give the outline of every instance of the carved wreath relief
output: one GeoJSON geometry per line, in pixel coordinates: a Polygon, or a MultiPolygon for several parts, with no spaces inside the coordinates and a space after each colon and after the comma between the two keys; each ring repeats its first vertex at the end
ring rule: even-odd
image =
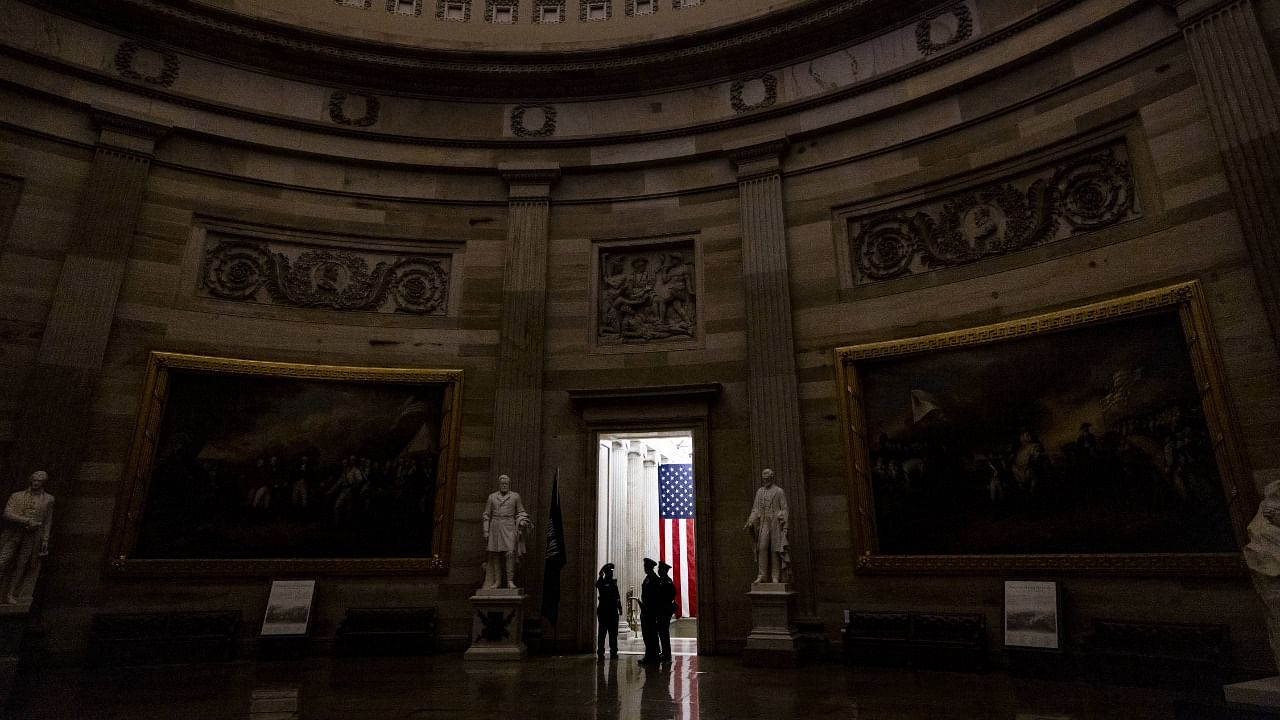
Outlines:
{"type": "Polygon", "coordinates": [[[601,344],[628,344],[688,340],[696,338],[696,284],[693,243],[659,248],[626,248],[600,253],[597,341],[601,344]]]}
{"type": "Polygon", "coordinates": [[[865,284],[962,264],[1058,241],[1140,216],[1132,176],[1123,142],[1008,181],[998,182],[913,205],[848,220],[855,282],[865,284]]]}
{"type": "Polygon", "coordinates": [[[445,315],[451,259],[446,255],[414,255],[368,252],[272,243],[248,239],[211,237],[207,242],[200,277],[200,294],[221,299],[274,304],[306,308],[445,315]]]}

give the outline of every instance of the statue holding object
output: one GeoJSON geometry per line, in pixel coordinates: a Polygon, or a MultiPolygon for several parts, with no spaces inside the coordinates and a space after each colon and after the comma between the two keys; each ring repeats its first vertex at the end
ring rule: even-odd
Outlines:
{"type": "Polygon", "coordinates": [[[758,570],[755,583],[771,582],[776,583],[790,581],[790,560],[788,534],[788,507],[786,497],[781,487],[774,483],[774,472],[767,468],[761,472],[762,486],[757,490],[752,510],[743,528],[751,531],[758,570]]]}
{"type": "Polygon", "coordinates": [[[519,494],[510,490],[510,476],[503,474],[498,477],[498,490],[489,495],[482,516],[482,524],[487,549],[485,588],[515,588],[515,572],[518,561],[526,552],[525,535],[532,530],[533,524],[524,508],[519,494]]]}

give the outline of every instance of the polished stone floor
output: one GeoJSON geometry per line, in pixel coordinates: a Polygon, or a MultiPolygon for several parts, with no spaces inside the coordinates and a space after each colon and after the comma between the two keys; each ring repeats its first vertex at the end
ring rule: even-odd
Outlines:
{"type": "Polygon", "coordinates": [[[677,656],[669,665],[640,666],[633,655],[599,662],[593,655],[533,658],[517,664],[465,663],[456,654],[421,658],[336,659],[316,656],[302,661],[239,662],[217,665],[95,670],[55,670],[21,674],[8,718],[39,720],[93,720],[115,718],[134,720],[392,720],[520,718],[527,719],[715,720],[817,718],[848,720],[1139,720],[1174,718],[1177,691],[1013,678],[1000,671],[979,674],[858,668],[830,662],[783,670],[747,669],[734,657],[677,656]]]}

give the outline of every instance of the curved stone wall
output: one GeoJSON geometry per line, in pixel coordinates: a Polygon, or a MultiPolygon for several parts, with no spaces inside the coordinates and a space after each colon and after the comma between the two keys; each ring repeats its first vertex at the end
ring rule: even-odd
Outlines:
{"type": "Polygon", "coordinates": [[[805,0],[661,0],[636,8],[636,0],[602,0],[597,8],[592,0],[511,0],[503,2],[480,0],[455,0],[455,8],[440,0],[407,0],[401,3],[384,0],[200,0],[199,4],[262,20],[338,35],[409,46],[487,52],[561,52],[618,47],[720,28],[817,2],[805,0]],[[510,23],[494,17],[493,5],[509,5],[515,7],[510,23]],[[543,6],[557,9],[555,21],[543,20],[540,10],[543,6]]]}
{"type": "MultiPolygon", "coordinates": [[[[971,327],[1196,279],[1203,284],[1231,399],[1232,420],[1257,487],[1280,475],[1278,360],[1249,229],[1215,127],[1178,14],[1157,2],[965,0],[801,60],[697,86],[573,101],[450,101],[353,85],[336,86],[199,56],[11,0],[3,1],[8,22],[0,31],[0,380],[15,390],[0,400],[0,455],[19,459],[26,426],[24,402],[61,361],[45,357],[50,325],[76,304],[72,287],[118,278],[118,299],[77,321],[101,328],[107,343],[86,390],[85,444],[73,468],[50,485],[61,505],[53,552],[42,574],[43,658],[77,658],[93,613],[108,609],[237,607],[250,619],[263,611],[264,578],[120,580],[101,571],[149,350],[296,362],[462,369],[466,378],[453,546],[447,576],[322,577],[313,635],[328,639],[346,606],[438,605],[445,645],[464,645],[472,617],[467,598],[481,579],[479,513],[502,449],[506,407],[518,406],[533,431],[537,475],[559,471],[570,551],[591,547],[590,432],[568,391],[715,383],[723,387],[708,420],[710,562],[704,619],[720,653],[740,650],[751,619],[744,593],[753,572],[738,529],[750,503],[760,428],[751,359],[768,342],[795,367],[782,376],[794,387],[794,488],[801,488],[809,609],[835,641],[843,608],[982,612],[998,628],[1001,576],[857,575],[833,348],[971,327]],[[207,234],[229,229],[274,241],[449,253],[451,294],[441,313],[374,313],[239,302],[202,293],[199,268],[207,234]],[[895,256],[875,239],[882,218],[920,214],[935,217],[960,194],[998,187],[1033,200],[1030,187],[1066,177],[1123,188],[1122,197],[1055,210],[1082,217],[998,252],[924,257],[914,244],[895,256]],[[602,253],[674,248],[693,263],[699,283],[694,328],[615,343],[601,315],[602,253]],[[84,201],[102,187],[97,171],[105,145],[146,157],[135,225],[114,257],[83,250],[84,201]],[[532,328],[541,345],[533,376],[511,380],[512,335],[502,318],[514,293],[546,304],[532,328]],[[759,287],[782,287],[790,336],[759,337],[759,287]],[[521,256],[519,267],[542,288],[512,286],[513,252],[534,240],[545,209],[545,258],[521,256]],[[761,258],[759,239],[766,224],[775,253],[761,258]],[[69,270],[87,263],[97,274],[73,282],[69,270]],[[929,23],[945,16],[959,21],[951,35],[929,23]]],[[[1269,658],[1258,605],[1244,577],[1085,575],[1065,577],[1074,628],[1091,616],[1230,623],[1240,665],[1263,669],[1269,658]]],[[[564,575],[559,639],[569,648],[590,637],[592,564],[574,558],[564,575]]],[[[711,2],[679,13],[720,12],[713,24],[763,11],[764,3],[711,2]]],[[[518,477],[540,522],[549,500],[546,481],[518,477]]],[[[262,4],[218,3],[235,11],[266,13],[262,4]]],[[[326,6],[325,18],[373,11],[326,6]]],[[[1280,17],[1273,2],[1259,3],[1262,17],[1280,17]]],[[[381,26],[351,24],[375,38],[381,26]]]]}

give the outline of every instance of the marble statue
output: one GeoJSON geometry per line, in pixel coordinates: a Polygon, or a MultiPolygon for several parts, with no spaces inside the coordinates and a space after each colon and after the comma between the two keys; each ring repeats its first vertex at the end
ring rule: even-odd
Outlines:
{"type": "Polygon", "coordinates": [[[43,489],[49,475],[45,471],[37,470],[28,477],[29,488],[14,493],[8,498],[3,513],[3,528],[0,532],[0,572],[7,576],[4,588],[4,603],[17,604],[17,593],[23,582],[35,572],[42,557],[47,555],[53,516],[54,497],[43,489]]]}
{"type": "Polygon", "coordinates": [[[1268,485],[1256,515],[1247,528],[1250,540],[1244,549],[1245,560],[1252,572],[1255,587],[1261,596],[1267,610],[1266,618],[1272,650],[1278,667],[1280,667],[1280,479],[1268,485]]]}
{"type": "Polygon", "coordinates": [[[781,487],[774,483],[774,472],[767,468],[761,472],[762,486],[757,490],[752,510],[743,528],[752,531],[758,571],[755,583],[770,582],[776,583],[789,581],[790,561],[788,534],[788,507],[786,497],[781,487]]]}
{"type": "Polygon", "coordinates": [[[519,494],[510,490],[510,476],[503,474],[498,477],[498,490],[489,495],[482,516],[482,523],[487,552],[485,588],[515,588],[515,569],[519,559],[524,555],[526,550],[525,535],[532,530],[533,524],[524,508],[519,494]]]}

